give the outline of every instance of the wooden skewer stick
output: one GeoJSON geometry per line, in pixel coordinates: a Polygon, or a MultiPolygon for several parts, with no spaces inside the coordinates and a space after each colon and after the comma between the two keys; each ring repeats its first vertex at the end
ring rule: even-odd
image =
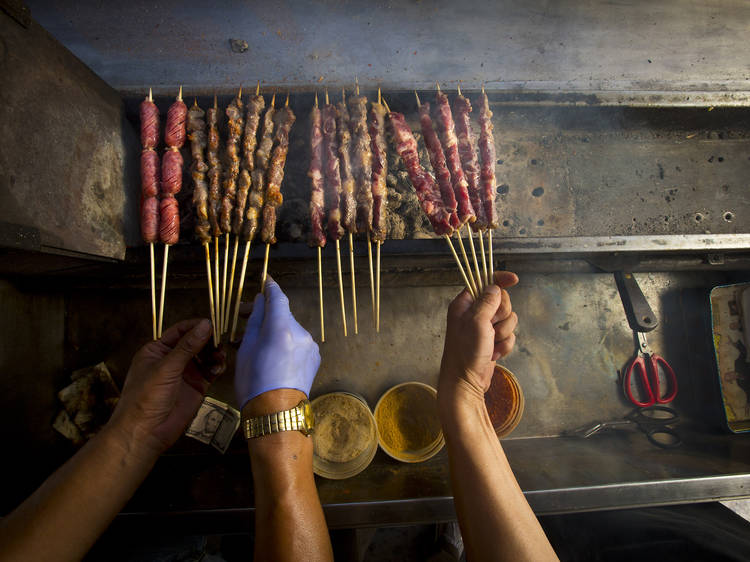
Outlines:
{"type": "Polygon", "coordinates": [[[490,279],[494,280],[494,272],[493,253],[492,230],[488,229],[489,256],[489,261],[490,279]]]}
{"type": "Polygon", "coordinates": [[[158,336],[160,339],[162,335],[163,321],[163,317],[165,298],[166,279],[167,273],[167,268],[169,245],[165,243],[164,250],[164,255],[162,273],[161,286],[160,305],[159,309],[158,332],[158,336]]]}
{"type": "Polygon", "coordinates": [[[338,275],[338,283],[340,296],[341,312],[344,335],[345,337],[348,335],[347,330],[346,318],[345,303],[343,289],[342,269],[341,265],[340,250],[340,244],[338,238],[336,241],[336,252],[338,275]]]}
{"type": "Polygon", "coordinates": [[[227,290],[227,276],[229,252],[229,233],[225,233],[225,247],[223,265],[222,290],[222,298],[220,310],[220,332],[222,335],[225,331],[225,317],[227,290]]]}
{"type": "Polygon", "coordinates": [[[177,99],[178,101],[182,101],[183,100],[182,93],[182,85],[180,85],[178,94],[177,99]]]}
{"type": "Polygon", "coordinates": [[[266,243],[266,246],[264,260],[261,282],[261,293],[265,294],[265,288],[267,277],[268,264],[269,260],[270,243],[266,243]]]}
{"type": "Polygon", "coordinates": [[[472,289],[475,295],[478,295],[479,293],[478,287],[474,279],[470,264],[465,249],[462,239],[461,234],[461,230],[460,228],[456,230],[456,233],[460,248],[466,269],[467,275],[470,281],[472,289]]]}
{"type": "Polygon", "coordinates": [[[232,323],[230,337],[230,341],[234,341],[235,337],[240,305],[241,303],[249,254],[250,242],[246,241],[245,243],[244,252],[240,275],[232,323]]]}
{"type": "Polygon", "coordinates": [[[381,271],[380,264],[380,257],[381,253],[380,251],[382,242],[378,241],[376,251],[377,256],[376,261],[376,280],[377,284],[376,295],[376,332],[380,333],[379,332],[380,324],[380,278],[381,278],[380,271],[381,271]]]}
{"type": "Polygon", "coordinates": [[[150,263],[151,285],[151,300],[152,318],[153,340],[158,340],[157,320],[156,305],[155,280],[155,266],[154,247],[154,243],[150,242],[150,263]]]}
{"type": "Polygon", "coordinates": [[[483,279],[480,273],[472,232],[471,228],[467,223],[466,227],[467,233],[470,243],[470,247],[474,266],[475,270],[475,277],[477,284],[478,288],[480,291],[484,288],[484,284],[483,279]]]}
{"type": "Polygon", "coordinates": [[[476,299],[476,293],[475,293],[458,256],[452,243],[450,237],[446,234],[444,237],[450,248],[460,272],[465,282],[467,289],[474,299],[476,299]]]}
{"type": "Polygon", "coordinates": [[[205,241],[204,245],[206,262],[206,267],[208,283],[208,288],[210,309],[213,338],[214,347],[218,347],[218,343],[219,339],[218,334],[218,328],[215,322],[215,312],[214,295],[213,291],[211,270],[210,255],[209,243],[205,241]]]}
{"type": "Polygon", "coordinates": [[[322,269],[322,250],[321,246],[317,246],[318,262],[318,271],[319,291],[320,313],[321,343],[325,342],[324,313],[323,300],[323,292],[322,269]]]}
{"type": "Polygon", "coordinates": [[[373,320],[377,328],[376,313],[376,298],[374,278],[373,268],[373,264],[372,247],[369,230],[367,236],[368,255],[369,267],[371,300],[373,316],[373,320]]]}
{"type": "Polygon", "coordinates": [[[239,244],[239,236],[235,236],[235,238],[229,283],[228,296],[225,305],[225,324],[223,334],[230,330],[230,314],[232,313],[231,306],[233,294],[233,289],[236,266],[239,244]]]}
{"type": "Polygon", "coordinates": [[[354,331],[355,335],[358,334],[358,327],[357,304],[356,292],[355,277],[354,262],[353,239],[353,234],[349,231],[349,256],[351,276],[351,288],[353,303],[354,327],[354,331]]]}
{"type": "Polygon", "coordinates": [[[486,258],[484,242],[483,231],[480,230],[478,233],[478,237],[480,245],[480,248],[485,285],[490,285],[490,278],[488,274],[486,258]]]}
{"type": "Polygon", "coordinates": [[[360,90],[359,91],[358,77],[355,77],[355,92],[357,96],[359,96],[360,90]]]}
{"type": "Polygon", "coordinates": [[[220,291],[219,259],[219,242],[218,237],[214,237],[214,279],[215,301],[215,316],[214,321],[217,327],[217,333],[220,333],[220,316],[219,311],[221,306],[220,291]]]}

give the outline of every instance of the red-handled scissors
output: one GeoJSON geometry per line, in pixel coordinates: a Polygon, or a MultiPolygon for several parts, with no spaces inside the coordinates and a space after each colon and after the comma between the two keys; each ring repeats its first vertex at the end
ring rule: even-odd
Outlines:
{"type": "Polygon", "coordinates": [[[659,355],[653,353],[647,341],[645,333],[641,332],[635,332],[638,343],[638,348],[636,356],[626,370],[623,380],[623,386],[625,394],[632,403],[640,407],[648,407],[657,404],[665,404],[671,402],[676,396],[678,389],[677,381],[674,371],[665,359],[659,355]],[[634,373],[644,392],[646,400],[642,401],[633,393],[632,382],[634,373]],[[663,372],[666,385],[663,391],[659,372],[663,372]]]}

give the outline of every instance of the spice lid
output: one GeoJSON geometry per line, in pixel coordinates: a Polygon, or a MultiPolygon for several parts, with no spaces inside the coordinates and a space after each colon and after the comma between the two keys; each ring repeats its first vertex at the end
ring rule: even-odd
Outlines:
{"type": "Polygon", "coordinates": [[[318,396],[310,403],[315,417],[315,430],[313,434],[313,470],[316,475],[331,479],[342,479],[352,477],[365,469],[371,462],[377,450],[377,435],[374,416],[363,398],[347,392],[335,392],[318,396]]]}
{"type": "Polygon", "coordinates": [[[507,369],[500,365],[496,365],[490,387],[484,397],[487,410],[495,432],[501,438],[508,436],[515,428],[521,420],[525,404],[523,393],[516,377],[507,369]]]}
{"type": "Polygon", "coordinates": [[[437,410],[437,391],[432,387],[420,382],[407,382],[395,386],[385,392],[378,402],[375,409],[375,417],[378,433],[378,442],[385,453],[398,461],[414,463],[424,461],[432,457],[441,450],[445,442],[437,410]]]}

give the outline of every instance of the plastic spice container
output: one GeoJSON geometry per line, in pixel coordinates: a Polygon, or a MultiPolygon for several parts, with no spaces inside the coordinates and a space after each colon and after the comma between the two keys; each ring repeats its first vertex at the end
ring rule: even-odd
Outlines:
{"type": "Polygon", "coordinates": [[[445,442],[438,414],[437,401],[437,391],[432,387],[420,382],[408,382],[394,386],[383,394],[375,408],[375,416],[378,432],[378,442],[382,450],[391,457],[402,462],[413,463],[422,462],[436,455],[443,447],[445,442]]]}
{"type": "Polygon", "coordinates": [[[371,462],[377,450],[377,434],[375,420],[369,407],[364,399],[354,394],[346,392],[336,392],[322,395],[312,400],[311,404],[315,420],[315,427],[313,433],[313,470],[315,474],[330,479],[343,479],[351,477],[363,471],[371,462]]]}

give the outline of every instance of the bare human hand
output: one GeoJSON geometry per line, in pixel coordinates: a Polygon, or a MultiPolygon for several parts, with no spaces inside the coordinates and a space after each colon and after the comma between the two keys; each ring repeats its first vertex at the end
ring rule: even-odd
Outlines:
{"type": "Polygon", "coordinates": [[[517,315],[513,312],[509,293],[506,289],[518,284],[518,277],[513,272],[499,271],[494,273],[494,284],[488,285],[475,302],[465,289],[452,302],[448,309],[447,329],[439,383],[439,396],[452,398],[457,392],[468,391],[470,395],[482,399],[484,394],[489,388],[496,360],[507,355],[513,348],[515,341],[514,331],[518,321],[517,315]]]}
{"type": "Polygon", "coordinates": [[[121,397],[109,423],[132,447],[136,447],[146,453],[158,456],[179,438],[196,413],[210,384],[211,374],[197,362],[196,357],[206,344],[211,334],[211,326],[207,319],[192,319],[180,322],[167,329],[160,340],[147,343],[135,354],[126,379],[121,397]]]}

